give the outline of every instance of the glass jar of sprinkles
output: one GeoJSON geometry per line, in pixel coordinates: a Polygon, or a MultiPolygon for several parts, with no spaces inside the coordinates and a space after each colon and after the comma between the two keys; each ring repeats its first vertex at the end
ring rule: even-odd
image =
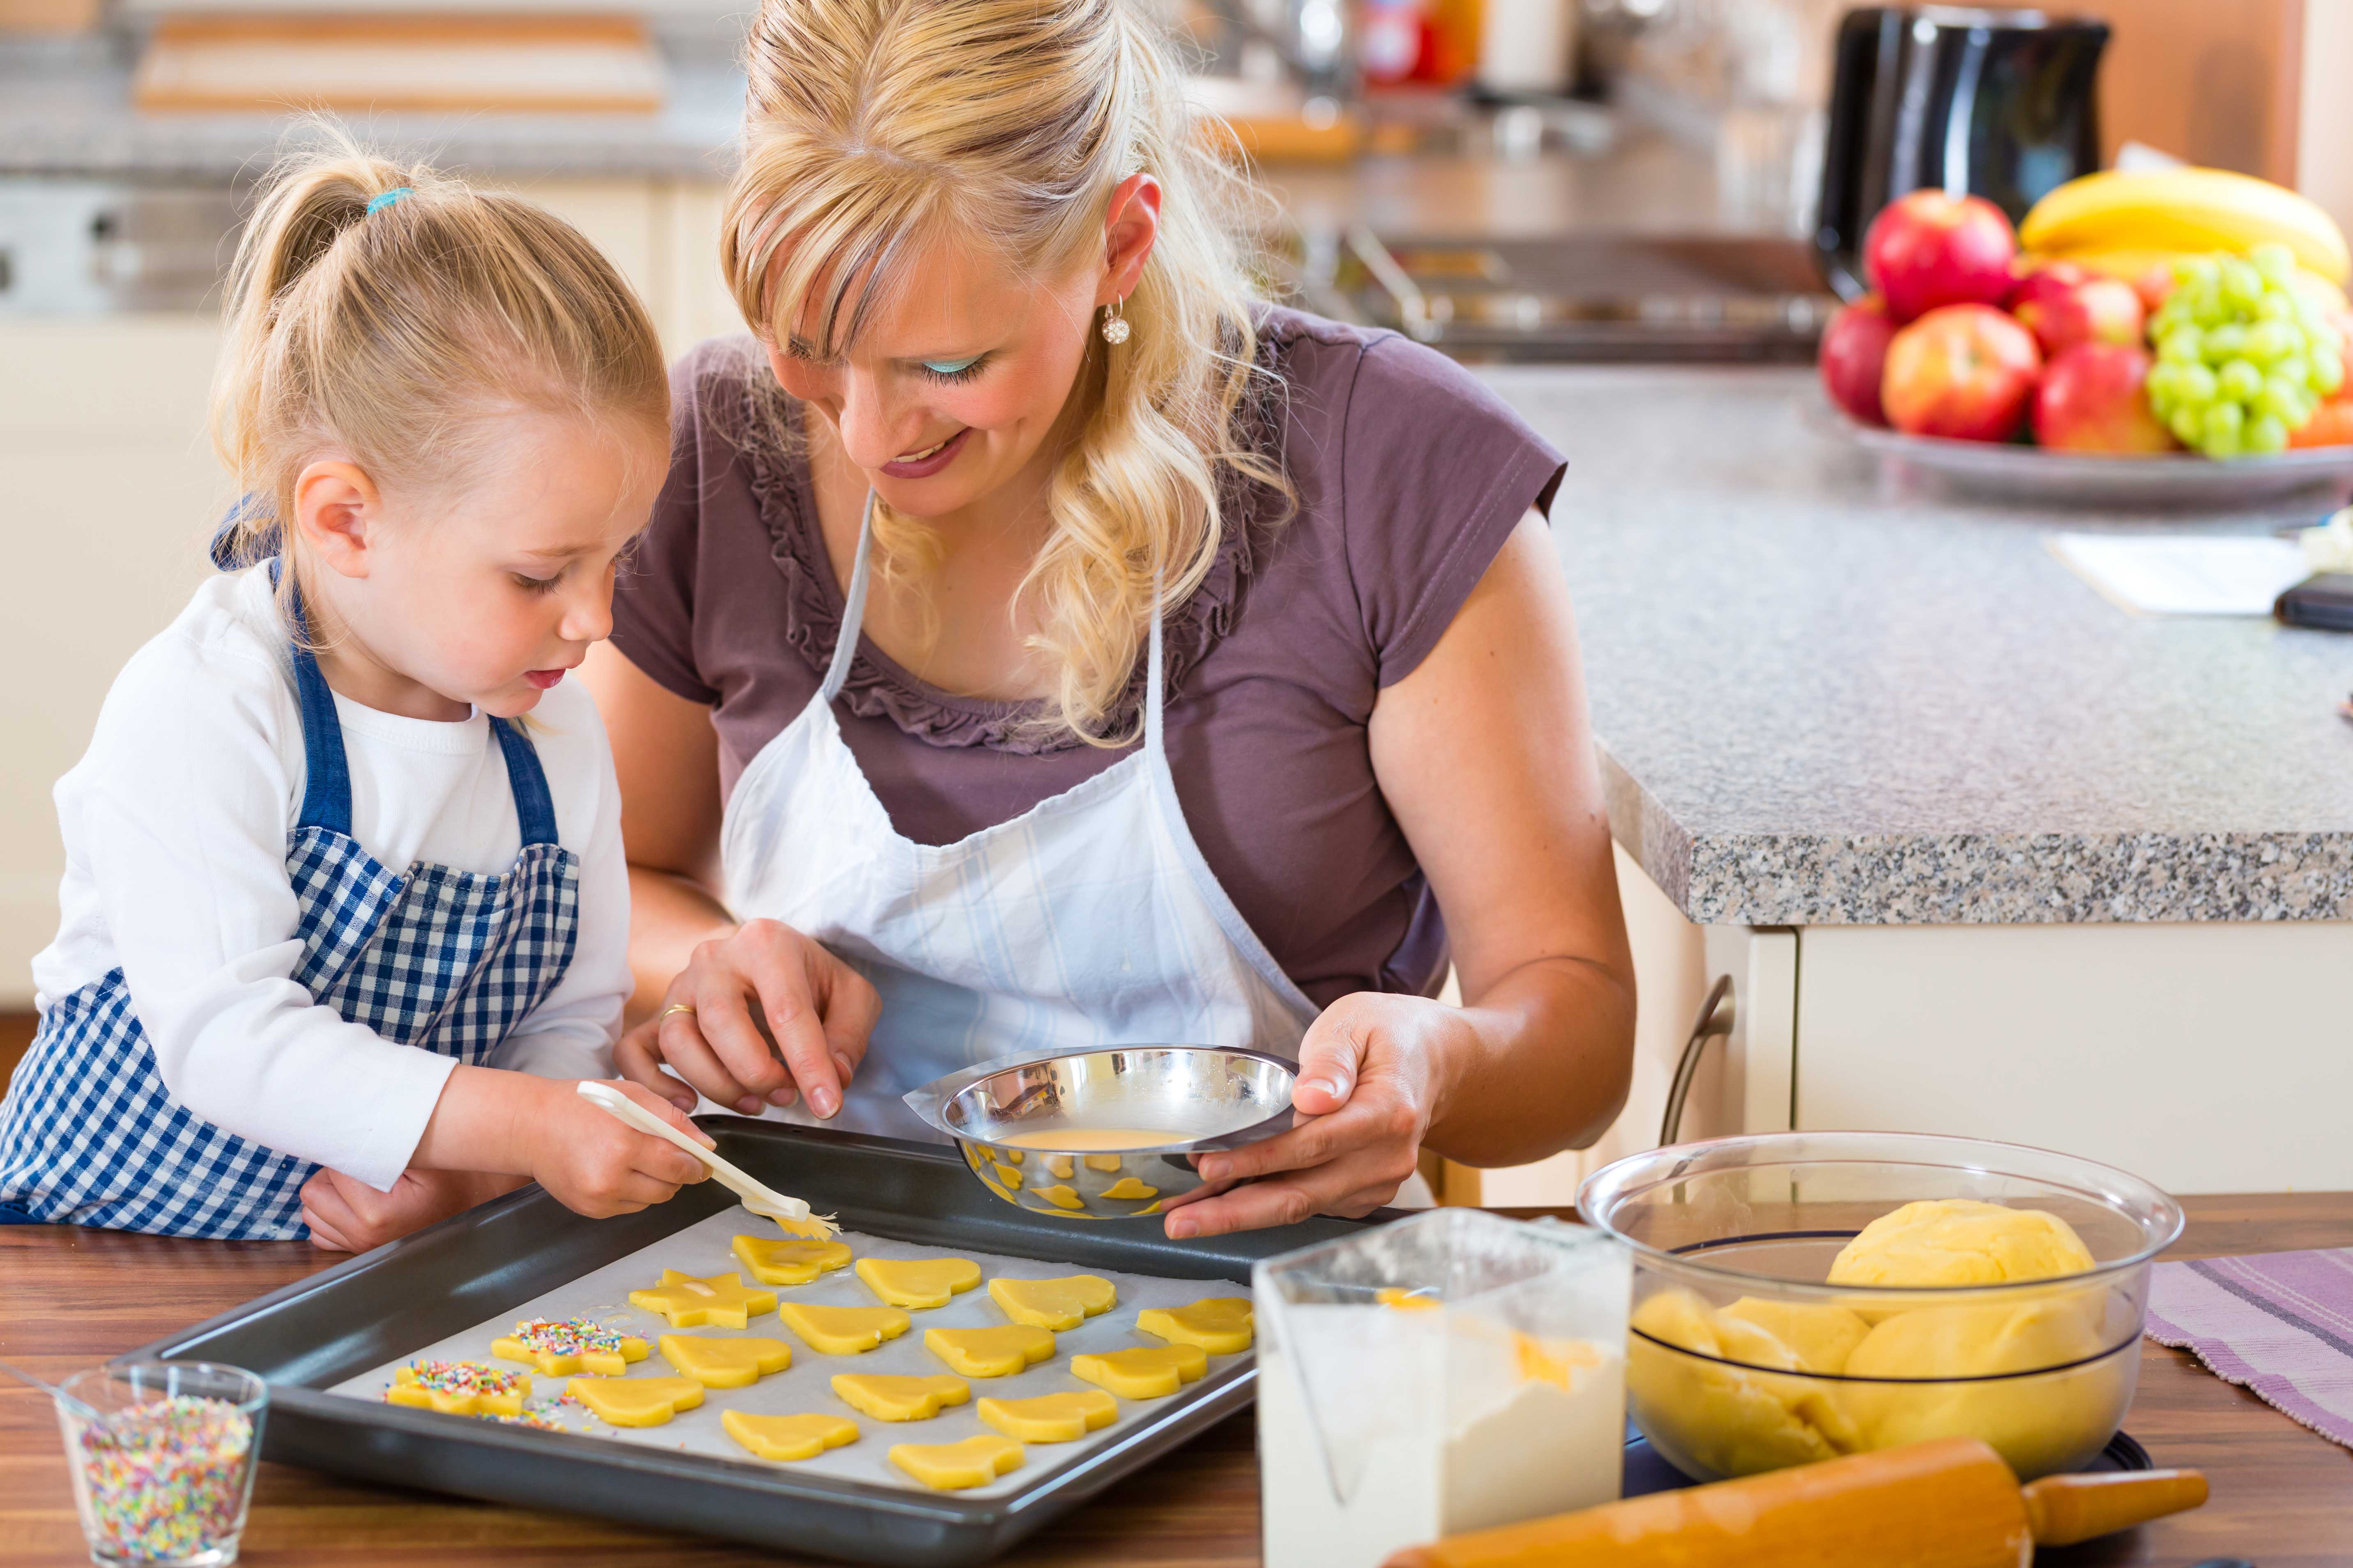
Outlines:
{"type": "Polygon", "coordinates": [[[60,1384],[57,1404],[77,1505],[93,1562],[104,1568],[214,1568],[237,1562],[268,1405],[264,1382],[239,1369],[206,1363],[145,1362],[117,1364],[77,1373],[60,1384]]]}

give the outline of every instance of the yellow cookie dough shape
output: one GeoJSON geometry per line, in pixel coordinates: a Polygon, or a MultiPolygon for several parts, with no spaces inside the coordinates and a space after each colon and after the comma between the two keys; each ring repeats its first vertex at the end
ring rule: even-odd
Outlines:
{"type": "Polygon", "coordinates": [[[1115,1153],[1084,1155],[1082,1163],[1089,1169],[1103,1173],[1114,1173],[1120,1171],[1123,1156],[1115,1153]]]}
{"type": "Polygon", "coordinates": [[[1105,1199],[1119,1200],[1139,1200],[1155,1198],[1160,1189],[1145,1184],[1134,1176],[1124,1176],[1104,1189],[1100,1196],[1105,1199]]]}
{"type": "Polygon", "coordinates": [[[1117,1417],[1117,1405],[1113,1396],[1098,1388],[1010,1401],[985,1397],[976,1402],[976,1414],[982,1422],[1021,1442],[1051,1444],[1075,1441],[1090,1431],[1107,1426],[1117,1417]]]}
{"type": "Polygon", "coordinates": [[[659,1337],[659,1353],[681,1373],[696,1380],[707,1388],[749,1387],[762,1376],[782,1372],[791,1364],[791,1347],[778,1339],[757,1337],[727,1338],[669,1334],[659,1337]]]}
{"type": "Polygon", "coordinates": [[[1079,1326],[1084,1317],[1102,1314],[1116,1305],[1116,1286],[1102,1277],[1082,1275],[1034,1280],[997,1278],[990,1280],[988,1289],[991,1299],[1015,1322],[1061,1332],[1079,1326]]]}
{"type": "Polygon", "coordinates": [[[1075,1174],[1074,1158],[1067,1154],[1049,1154],[1044,1157],[1044,1163],[1050,1174],[1061,1181],[1070,1181],[1075,1174]]]}
{"type": "Polygon", "coordinates": [[[838,1355],[858,1354],[906,1332],[912,1321],[905,1310],[891,1307],[849,1307],[787,1301],[778,1310],[779,1319],[812,1348],[823,1353],[838,1355]]]}
{"type": "Polygon", "coordinates": [[[820,1414],[754,1415],[733,1408],[722,1411],[722,1426],[733,1440],[758,1458],[780,1461],[803,1460],[857,1440],[857,1424],[844,1417],[820,1414]]]}
{"type": "Polygon", "coordinates": [[[431,1409],[441,1413],[464,1415],[521,1415],[523,1399],[531,1394],[532,1384],[527,1375],[475,1363],[442,1363],[402,1366],[395,1371],[393,1384],[385,1391],[385,1401],[397,1405],[431,1409]]]}
{"type": "Polygon", "coordinates": [[[628,1427],[649,1427],[667,1424],[678,1411],[694,1408],[704,1402],[704,1386],[693,1378],[681,1376],[619,1379],[573,1378],[567,1384],[568,1394],[612,1426],[628,1427]]]}
{"type": "Polygon", "coordinates": [[[1073,1375],[1126,1399],[1157,1398],[1176,1393],[1183,1383],[1198,1380],[1207,1370],[1207,1353],[1199,1347],[1183,1343],[1073,1356],[1069,1366],[1073,1375]]]}
{"type": "Polygon", "coordinates": [[[1036,1194],[1055,1206],[1069,1211],[1080,1211],[1085,1208],[1085,1202],[1068,1184],[1058,1184],[1035,1189],[1036,1194]]]}
{"type": "Polygon", "coordinates": [[[628,1364],[646,1360],[651,1352],[648,1342],[638,1336],[606,1330],[586,1319],[553,1321],[535,1319],[518,1321],[515,1333],[494,1340],[491,1352],[497,1358],[535,1364],[543,1376],[563,1376],[579,1373],[606,1376],[624,1376],[628,1364]]]}
{"type": "Polygon", "coordinates": [[[971,1290],[981,1279],[980,1265],[965,1258],[889,1259],[869,1258],[859,1260],[854,1271],[883,1301],[894,1307],[924,1310],[945,1305],[955,1294],[971,1290]]]}
{"type": "Polygon", "coordinates": [[[851,1248],[845,1243],[796,1238],[772,1239],[745,1235],[733,1236],[731,1245],[733,1254],[761,1283],[770,1285],[797,1285],[808,1282],[822,1273],[838,1269],[850,1263],[851,1248]]]}
{"type": "Polygon", "coordinates": [[[1138,1315],[1137,1329],[1175,1344],[1194,1345],[1212,1354],[1234,1353],[1250,1348],[1254,1320],[1251,1301],[1246,1298],[1207,1298],[1180,1307],[1146,1309],[1138,1315]]]}
{"type": "Polygon", "coordinates": [[[973,1377],[1009,1376],[1054,1355],[1055,1341],[1051,1331],[1025,1323],[978,1328],[927,1330],[923,1344],[958,1373],[973,1377]]]}
{"type": "Polygon", "coordinates": [[[890,1460],[915,1480],[934,1489],[950,1490],[982,1486],[1021,1465],[1027,1456],[1022,1445],[1008,1437],[987,1432],[949,1445],[895,1445],[888,1451],[890,1460]]]}
{"type": "Polygon", "coordinates": [[[991,1165],[997,1182],[1004,1188],[1018,1189],[1022,1185],[1022,1173],[1018,1167],[998,1163],[991,1165]]]}
{"type": "Polygon", "coordinates": [[[830,1379],[834,1393],[846,1403],[880,1421],[904,1422],[932,1418],[944,1407],[965,1404],[970,1396],[968,1384],[961,1378],[942,1374],[914,1376],[886,1374],[842,1373],[830,1379]]]}
{"type": "Polygon", "coordinates": [[[673,1329],[712,1325],[745,1329],[749,1318],[774,1310],[777,1301],[774,1292],[743,1286],[739,1275],[733,1272],[700,1278],[664,1268],[659,1287],[629,1292],[631,1305],[665,1315],[673,1329]]]}

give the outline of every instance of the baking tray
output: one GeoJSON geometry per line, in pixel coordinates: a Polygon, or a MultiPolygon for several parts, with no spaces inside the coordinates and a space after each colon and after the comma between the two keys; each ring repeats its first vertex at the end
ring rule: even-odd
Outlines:
{"type": "MultiPolygon", "coordinates": [[[[776,1228],[736,1207],[722,1210],[640,1250],[416,1352],[416,1359],[497,1363],[491,1347],[522,1318],[587,1318],[654,1344],[665,1334],[703,1339],[772,1338],[792,1346],[793,1366],[743,1387],[712,1390],[702,1405],[657,1427],[612,1427],[578,1405],[561,1401],[568,1379],[534,1374],[527,1408],[565,1426],[619,1441],[738,1461],[747,1455],[721,1425],[725,1408],[760,1416],[810,1412],[847,1416],[859,1423],[860,1440],[792,1464],[795,1472],[930,1493],[888,1461],[893,1443],[949,1444],[989,1431],[977,1415],[981,1397],[1019,1400],[1091,1388],[1069,1371],[1072,1356],[1164,1342],[1134,1328],[1140,1310],[1178,1306],[1238,1287],[1101,1269],[1118,1289],[1116,1307],[1056,1334],[1053,1356],[1009,1376],[965,1378],[974,1397],[917,1423],[888,1423],[855,1411],[834,1396],[828,1381],[835,1373],[926,1375],[953,1371],[924,1344],[924,1331],[996,1326],[1009,1321],[983,1287],[967,1289],[940,1307],[913,1310],[906,1333],[849,1357],[817,1352],[772,1314],[752,1318],[743,1331],[713,1326],[674,1331],[660,1313],[631,1306],[628,1293],[658,1283],[665,1268],[701,1278],[746,1271],[729,1247],[734,1234],[776,1235],[776,1228]]],[[[1024,1465],[962,1495],[979,1498],[1016,1491],[1046,1469],[1075,1464],[1154,1415],[1165,1400],[1119,1401],[1114,1421],[1070,1443],[1028,1445],[1024,1465]]],[[[850,1269],[843,1268],[800,1285],[764,1287],[783,1302],[872,1308],[880,1300],[850,1269]]],[[[983,1277],[1035,1278],[1058,1271],[1034,1260],[994,1255],[960,1239],[949,1251],[978,1264],[983,1277]]],[[[845,1229],[840,1237],[859,1258],[939,1258],[943,1250],[845,1229]]],[[[332,1385],[328,1392],[376,1404],[408,1357],[403,1356],[332,1385]]],[[[1255,1358],[1246,1352],[1209,1356],[1204,1376],[1181,1393],[1209,1398],[1232,1374],[1247,1373],[1255,1358]]],[[[668,1363],[650,1357],[636,1377],[668,1375],[668,1363]]]]}
{"type": "MultiPolygon", "coordinates": [[[[867,1483],[795,1467],[439,1415],[325,1392],[333,1385],[447,1340],[690,1227],[733,1205],[733,1195],[707,1182],[640,1214],[590,1221],[533,1186],[313,1276],[121,1358],[206,1359],[248,1368],[271,1384],[264,1458],[373,1481],[704,1533],[791,1552],[878,1563],[953,1565],[985,1561],[1251,1402],[1255,1361],[1244,1355],[1113,1429],[1113,1438],[1068,1464],[1034,1463],[979,1496],[867,1483]]],[[[768,1184],[833,1212],[844,1228],[913,1245],[1156,1278],[1246,1282],[1254,1261],[1395,1217],[1391,1213],[1174,1243],[1151,1221],[1079,1221],[1035,1216],[987,1193],[951,1149],[740,1118],[703,1117],[723,1154],[768,1184]]],[[[861,1442],[887,1447],[877,1424],[861,1421],[861,1442]]],[[[912,1440],[930,1441],[928,1423],[906,1429],[912,1440]]]]}

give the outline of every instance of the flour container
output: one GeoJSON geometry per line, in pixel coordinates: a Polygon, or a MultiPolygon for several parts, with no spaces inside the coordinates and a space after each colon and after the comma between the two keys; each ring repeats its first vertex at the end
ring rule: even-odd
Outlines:
{"type": "Polygon", "coordinates": [[[1399,1546],[1616,1500],[1620,1493],[1624,1439],[1624,1352],[1630,1277],[1630,1252],[1610,1237],[1556,1221],[1516,1222],[1472,1210],[1448,1207],[1256,1264],[1253,1274],[1259,1357],[1259,1431],[1265,1560],[1270,1568],[1373,1568],[1399,1546]]]}

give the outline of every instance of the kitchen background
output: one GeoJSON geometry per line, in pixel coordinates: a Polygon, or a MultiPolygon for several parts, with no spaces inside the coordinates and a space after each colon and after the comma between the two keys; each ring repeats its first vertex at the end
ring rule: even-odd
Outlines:
{"type": "MultiPolygon", "coordinates": [[[[220,277],[243,188],[287,132],[283,100],[327,100],[379,142],[417,151],[533,195],[597,241],[645,294],[671,353],[741,326],[717,277],[715,225],[741,95],[731,0],[662,0],[593,16],[576,0],[327,6],[299,0],[0,0],[0,508],[15,602],[0,621],[0,658],[22,674],[0,694],[0,1071],[31,1031],[28,960],[53,934],[61,854],[47,791],[84,747],[99,703],[123,658],[176,611],[205,570],[200,544],[227,500],[202,434],[220,277]]],[[[1202,52],[1198,98],[1277,196],[1283,286],[1323,311],[1401,327],[1482,364],[1804,363],[1832,306],[1814,248],[1838,0],[1169,0],[1202,52]]],[[[2129,143],[2293,186],[2353,224],[2353,0],[2089,0],[2112,32],[2097,69],[2101,158],[2129,143]]],[[[1804,1116],[1795,1069],[1798,919],[1714,920],[1622,852],[1620,868],[1642,976],[1641,1069],[1625,1119],[1599,1148],[1514,1173],[1443,1172],[1451,1196],[1564,1203],[1579,1172],[1657,1140],[1676,1064],[1712,978],[1732,974],[1740,1008],[1691,1090],[1684,1136],[1804,1116]]],[[[1701,710],[1719,700],[1703,658],[1680,689],[1629,680],[1647,701],[1701,710]]],[[[2189,1185],[2290,1185],[2267,1171],[2194,1167],[2189,1185]]],[[[1935,1126],[1936,1117],[1859,1100],[1821,1115],[1935,1126]]],[[[1872,976],[1912,972],[1862,952],[1850,1010],[1870,1012],[1872,976]]],[[[2052,1140],[2168,1180],[2168,1170],[2082,1135],[2052,1140]]],[[[1610,627],[1588,622],[1597,691],[1612,679],[1610,627]]],[[[1549,384],[1509,368],[1510,384],[1540,403],[1549,384]]],[[[1770,383],[1774,407],[1811,380],[1770,383]]]]}

